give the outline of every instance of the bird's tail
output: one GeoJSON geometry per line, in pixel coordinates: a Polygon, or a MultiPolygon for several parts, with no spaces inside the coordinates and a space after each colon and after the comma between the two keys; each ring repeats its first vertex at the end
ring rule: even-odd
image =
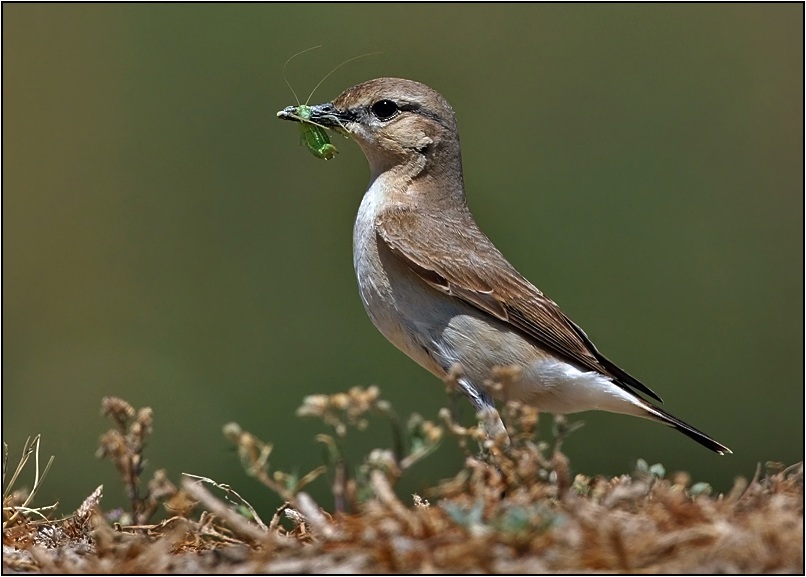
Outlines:
{"type": "Polygon", "coordinates": [[[709,436],[665,411],[645,401],[645,407],[649,414],[649,418],[659,421],[679,431],[705,447],[721,455],[733,453],[730,449],[709,436]]]}

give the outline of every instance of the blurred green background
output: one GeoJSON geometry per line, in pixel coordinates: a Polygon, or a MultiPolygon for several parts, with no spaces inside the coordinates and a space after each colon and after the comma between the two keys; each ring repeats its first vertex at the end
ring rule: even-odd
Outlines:
{"type": "MultiPolygon", "coordinates": [[[[113,394],[155,410],[155,433],[148,452],[151,467],[166,467],[174,482],[186,471],[229,483],[261,509],[278,500],[244,474],[220,427],[231,420],[277,445],[272,462],[280,469],[304,472],[321,463],[322,449],[312,438],[325,427],[293,416],[304,395],[377,384],[402,416],[416,410],[431,419],[447,402],[443,385],[388,344],[367,319],[357,293],[351,254],[352,221],[369,177],[366,162],[356,144],[336,138],[341,155],[325,163],[298,146],[298,128],[275,119],[276,110],[295,102],[280,73],[288,56],[318,43],[325,46],[291,62],[286,74],[302,99],[332,67],[353,56],[382,49],[383,54],[348,63],[324,82],[311,102],[327,101],[349,86],[380,75],[412,78],[436,87],[453,104],[461,129],[468,200],[481,226],[524,275],[560,303],[607,355],[664,396],[667,409],[730,446],[736,455],[720,458],[667,428],[631,417],[584,413],[585,426],[564,444],[574,471],[590,475],[626,473],[639,456],[727,490],[736,475],[751,476],[758,461],[794,462],[803,458],[803,5],[56,5],[3,5],[3,436],[14,462],[27,435],[43,434],[43,451],[57,459],[38,501],[60,500],[62,511],[72,511],[100,482],[106,485],[105,507],[126,502],[112,465],[93,458],[98,437],[109,425],[99,414],[100,398],[113,394]]],[[[456,472],[463,454],[448,440],[436,456],[412,470],[399,490],[403,495],[456,472]]],[[[390,445],[389,426],[377,421],[349,444],[354,463],[371,447],[390,445]]],[[[324,478],[311,489],[329,507],[324,478]]]]}

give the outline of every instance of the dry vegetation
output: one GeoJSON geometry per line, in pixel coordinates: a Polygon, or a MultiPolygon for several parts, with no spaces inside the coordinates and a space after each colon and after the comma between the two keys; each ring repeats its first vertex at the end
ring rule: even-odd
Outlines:
{"type": "Polygon", "coordinates": [[[102,438],[98,455],[113,462],[124,482],[130,503],[128,512],[103,511],[101,486],[69,518],[54,518],[50,508],[32,504],[47,469],[40,471],[38,438],[27,444],[14,473],[8,474],[8,459],[3,466],[3,572],[113,573],[438,573],[475,572],[508,573],[576,572],[724,573],[803,572],[803,465],[769,464],[750,481],[739,479],[728,494],[712,495],[707,483],[692,484],[685,472],[667,476],[662,466],[639,462],[634,473],[613,478],[571,476],[560,442],[571,431],[561,423],[552,444],[536,441],[537,414],[525,406],[507,405],[504,414],[512,439],[486,440],[479,429],[459,427],[444,410],[437,424],[415,415],[402,424],[375,388],[355,388],[346,393],[308,397],[298,414],[322,419],[333,433],[317,437],[328,449],[327,465],[300,477],[269,469],[272,447],[230,423],[224,433],[235,445],[245,470],[286,501],[266,522],[233,488],[202,477],[184,476],[176,487],[161,470],[143,484],[143,450],[152,431],[152,411],[147,408],[136,411],[122,399],[104,398],[103,411],[115,424],[102,438]],[[444,437],[454,438],[468,457],[457,475],[421,496],[400,500],[393,488],[412,464],[427,457],[444,437]],[[350,429],[366,427],[368,414],[381,414],[396,426],[395,448],[374,450],[354,473],[345,464],[343,446],[350,429]],[[326,512],[304,491],[305,485],[328,470],[337,510],[326,512]],[[35,480],[31,491],[15,490],[22,473],[33,468],[35,480]]]}

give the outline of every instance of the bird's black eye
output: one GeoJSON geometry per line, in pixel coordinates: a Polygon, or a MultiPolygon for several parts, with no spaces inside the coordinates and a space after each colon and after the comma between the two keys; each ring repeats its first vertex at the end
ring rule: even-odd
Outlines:
{"type": "Polygon", "coordinates": [[[375,102],[371,107],[372,112],[379,120],[387,120],[394,116],[399,110],[399,108],[396,103],[387,99],[386,99],[375,102]]]}

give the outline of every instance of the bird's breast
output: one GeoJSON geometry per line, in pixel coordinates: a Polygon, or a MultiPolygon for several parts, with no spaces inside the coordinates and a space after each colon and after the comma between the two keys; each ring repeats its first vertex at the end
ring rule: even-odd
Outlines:
{"type": "Polygon", "coordinates": [[[385,206],[381,192],[373,185],[365,194],[359,209],[354,228],[353,243],[353,257],[359,292],[366,311],[374,325],[389,341],[419,364],[436,375],[442,376],[443,370],[428,353],[439,329],[454,312],[443,305],[448,299],[433,293],[410,269],[393,254],[377,234],[375,220],[385,206]]]}

